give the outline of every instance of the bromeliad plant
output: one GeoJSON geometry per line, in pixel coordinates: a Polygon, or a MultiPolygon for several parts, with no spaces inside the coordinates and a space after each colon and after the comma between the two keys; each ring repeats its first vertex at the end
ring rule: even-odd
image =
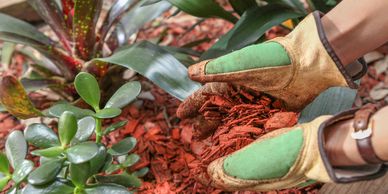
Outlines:
{"type": "Polygon", "coordinates": [[[140,84],[136,82],[129,82],[118,89],[105,105],[104,108],[100,108],[100,91],[96,79],[89,73],[79,73],[75,79],[75,87],[82,99],[92,107],[94,111],[87,109],[78,108],[68,104],[59,104],[51,108],[48,112],[53,116],[59,117],[57,134],[45,124],[37,123],[29,125],[24,132],[14,131],[7,138],[5,151],[6,155],[0,153],[0,172],[2,176],[0,183],[0,191],[12,180],[14,186],[8,191],[15,194],[19,190],[23,193],[39,193],[43,194],[52,193],[130,193],[126,187],[134,188],[141,186],[141,180],[137,177],[143,177],[148,171],[148,167],[132,172],[128,169],[140,160],[139,156],[133,153],[128,154],[136,145],[136,138],[128,137],[109,147],[101,142],[103,136],[125,125],[125,121],[117,122],[103,130],[101,120],[118,116],[121,112],[121,108],[134,100],[140,91],[140,84]],[[27,142],[38,149],[31,151],[31,155],[40,157],[40,166],[35,169],[33,162],[25,159],[28,149],[27,142]],[[90,141],[93,133],[95,134],[95,141],[90,141]],[[130,91],[130,97],[126,91],[130,91]],[[9,162],[13,170],[12,174],[9,162]]]}
{"type": "Polygon", "coordinates": [[[130,37],[136,32],[147,22],[152,20],[171,7],[170,3],[165,1],[141,0],[116,0],[108,11],[105,18],[100,17],[104,0],[64,0],[60,1],[48,0],[30,0],[28,1],[52,29],[56,37],[50,38],[28,23],[0,13],[0,40],[28,46],[35,50],[20,49],[16,51],[26,56],[29,60],[27,73],[20,79],[10,76],[3,76],[0,82],[0,102],[8,112],[21,119],[26,119],[43,115],[29,101],[26,94],[31,91],[47,87],[61,96],[64,100],[74,101],[77,97],[72,84],[77,73],[81,71],[89,72],[97,76],[102,89],[111,88],[111,82],[118,82],[113,78],[119,78],[124,68],[129,68],[143,75],[168,92],[179,99],[183,99],[199,88],[199,84],[192,82],[187,78],[186,67],[171,54],[161,47],[149,42],[136,42],[131,45],[127,45],[130,37]],[[98,20],[102,25],[98,28],[98,20]]]}

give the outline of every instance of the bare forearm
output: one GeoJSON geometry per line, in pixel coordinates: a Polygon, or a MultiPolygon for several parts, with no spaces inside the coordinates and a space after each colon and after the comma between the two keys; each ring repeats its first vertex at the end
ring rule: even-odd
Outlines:
{"type": "MultiPolygon", "coordinates": [[[[335,166],[348,166],[366,164],[359,153],[357,148],[356,141],[352,139],[350,134],[353,132],[353,119],[350,119],[344,122],[340,122],[332,126],[327,130],[326,139],[326,150],[329,156],[331,163],[335,166]]],[[[374,128],[372,136],[372,144],[376,153],[378,157],[385,161],[388,161],[388,129],[387,131],[388,123],[388,106],[387,106],[375,113],[371,118],[374,122],[374,128]]]]}
{"type": "Polygon", "coordinates": [[[322,22],[325,30],[326,35],[333,48],[341,60],[343,64],[348,64],[372,50],[380,46],[388,41],[388,13],[386,10],[388,7],[388,0],[344,0],[322,18],[322,22]]]}

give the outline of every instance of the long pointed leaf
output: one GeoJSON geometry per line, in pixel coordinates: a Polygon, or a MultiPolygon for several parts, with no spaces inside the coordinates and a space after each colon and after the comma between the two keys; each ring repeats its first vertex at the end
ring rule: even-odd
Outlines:
{"type": "Polygon", "coordinates": [[[118,46],[126,43],[128,38],[134,33],[138,31],[146,23],[158,17],[167,10],[171,8],[171,4],[166,1],[160,1],[160,2],[142,7],[140,3],[135,7],[124,15],[117,26],[116,31],[111,35],[115,35],[118,41],[118,46]],[[121,36],[123,38],[117,38],[121,36]]]}
{"type": "Polygon", "coordinates": [[[3,34],[15,35],[15,39],[19,39],[23,37],[27,39],[33,40],[42,45],[52,45],[53,42],[49,38],[39,31],[33,26],[25,22],[10,16],[3,14],[0,13],[0,39],[2,39],[3,34]]]}
{"type": "Polygon", "coordinates": [[[29,3],[36,11],[47,24],[49,24],[52,29],[56,34],[67,51],[71,52],[70,39],[71,41],[70,31],[67,27],[65,20],[61,12],[60,8],[56,2],[51,0],[28,0],[29,3]]]}
{"type": "Polygon", "coordinates": [[[15,44],[10,42],[4,42],[2,46],[1,57],[1,65],[4,70],[8,70],[8,68],[11,62],[13,54],[15,50],[15,44]]]}
{"type": "Polygon", "coordinates": [[[244,13],[240,19],[236,24],[228,33],[223,36],[206,52],[201,56],[201,59],[208,59],[217,57],[228,53],[253,43],[259,39],[267,30],[276,25],[280,24],[284,21],[288,19],[296,18],[304,15],[305,14],[296,11],[288,6],[281,5],[277,4],[270,4],[263,7],[258,7],[248,10],[244,13]]]}
{"type": "Polygon", "coordinates": [[[206,17],[204,18],[213,17],[217,17],[222,18],[231,22],[234,23],[237,21],[237,18],[235,17],[230,13],[225,10],[217,3],[213,0],[168,0],[170,3],[177,7],[181,10],[192,15],[199,17],[206,17]]]}
{"type": "Polygon", "coordinates": [[[257,6],[257,4],[256,0],[229,0],[229,2],[232,6],[235,11],[240,15],[242,15],[247,9],[252,8],[257,6]]]}
{"type": "Polygon", "coordinates": [[[30,100],[25,91],[22,85],[15,77],[11,76],[4,76],[0,78],[0,101],[3,106],[13,115],[21,119],[26,119],[40,116],[44,115],[40,111],[36,109],[30,100]]]}
{"type": "Polygon", "coordinates": [[[97,20],[100,12],[102,8],[102,0],[75,0],[74,12],[73,25],[73,36],[75,43],[76,49],[81,58],[87,61],[90,57],[94,48],[94,45],[96,41],[95,33],[97,20]]]}
{"type": "Polygon", "coordinates": [[[142,42],[132,45],[132,46],[117,52],[111,56],[106,58],[98,58],[94,60],[107,62],[130,68],[136,71],[149,79],[173,96],[181,100],[185,99],[195,91],[200,88],[200,84],[190,80],[187,75],[187,68],[174,57],[163,49],[149,42],[142,42]]]}

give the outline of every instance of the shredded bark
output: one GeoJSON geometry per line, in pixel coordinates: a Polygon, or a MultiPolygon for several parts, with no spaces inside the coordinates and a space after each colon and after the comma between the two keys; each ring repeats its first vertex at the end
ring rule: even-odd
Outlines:
{"type": "MultiPolygon", "coordinates": [[[[109,123],[125,119],[129,119],[128,123],[123,129],[115,131],[105,140],[113,144],[126,135],[131,135],[137,138],[138,142],[135,152],[141,156],[141,162],[134,166],[133,171],[145,167],[149,167],[150,171],[144,178],[143,186],[137,192],[151,194],[188,193],[227,193],[221,190],[205,185],[207,179],[205,171],[207,164],[220,157],[233,152],[243,147],[269,131],[294,125],[297,120],[297,113],[287,112],[281,107],[281,103],[264,94],[248,92],[240,89],[231,89],[230,94],[222,96],[207,95],[208,100],[200,111],[206,120],[216,121],[221,124],[213,134],[205,139],[197,139],[202,134],[195,130],[193,120],[185,120],[181,121],[175,116],[175,112],[180,102],[174,99],[160,89],[154,87],[151,91],[156,101],[142,100],[143,104],[138,106],[133,105],[124,109],[122,115],[109,123]]],[[[281,193],[313,193],[317,191],[318,185],[300,190],[292,189],[276,192],[281,193]]],[[[254,192],[234,192],[250,194],[254,192]]]]}

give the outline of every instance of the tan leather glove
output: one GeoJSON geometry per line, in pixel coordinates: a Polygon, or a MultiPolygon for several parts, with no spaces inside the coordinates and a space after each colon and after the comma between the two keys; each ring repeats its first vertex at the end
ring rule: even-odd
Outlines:
{"type": "MultiPolygon", "coordinates": [[[[276,38],[264,43],[250,46],[213,60],[206,61],[193,65],[189,67],[189,75],[191,79],[204,83],[215,82],[221,82],[244,86],[257,91],[262,91],[284,101],[288,110],[300,111],[322,92],[331,87],[338,86],[356,88],[355,80],[360,78],[366,71],[365,65],[357,63],[344,67],[329,44],[323,31],[319,13],[315,12],[305,18],[290,34],[285,37],[276,38]]],[[[201,96],[203,91],[211,90],[217,92],[225,86],[215,86],[214,83],[204,85],[205,89],[200,90],[184,101],[177,111],[178,116],[181,118],[194,117],[200,107],[204,102],[201,96]]]]}
{"type": "Polygon", "coordinates": [[[360,110],[354,109],[339,114],[333,117],[329,116],[322,116],[309,123],[298,125],[294,127],[276,130],[261,137],[254,142],[230,155],[220,158],[212,162],[208,167],[208,173],[212,181],[213,186],[230,191],[242,190],[257,191],[265,191],[295,187],[304,186],[312,180],[323,182],[333,182],[342,183],[375,178],[384,174],[386,170],[382,160],[378,159],[373,150],[373,146],[365,143],[364,141],[369,141],[374,129],[373,122],[369,122],[369,118],[378,109],[367,106],[360,110]],[[351,135],[362,139],[354,138],[360,146],[359,150],[364,160],[370,164],[361,166],[350,166],[342,168],[332,166],[328,156],[325,150],[325,131],[332,125],[340,121],[349,119],[354,117],[355,132],[351,135]]]}

